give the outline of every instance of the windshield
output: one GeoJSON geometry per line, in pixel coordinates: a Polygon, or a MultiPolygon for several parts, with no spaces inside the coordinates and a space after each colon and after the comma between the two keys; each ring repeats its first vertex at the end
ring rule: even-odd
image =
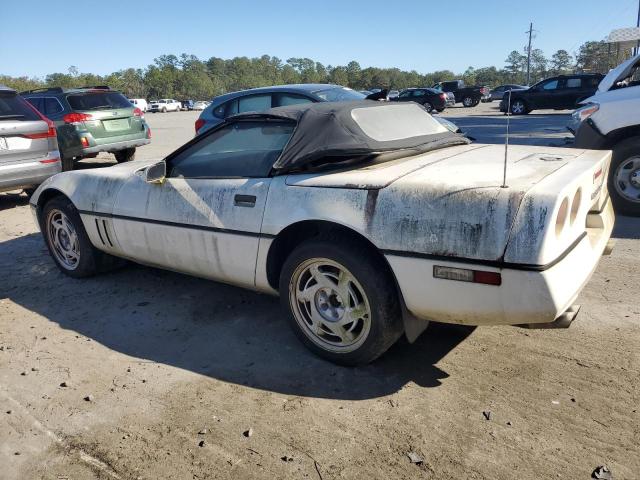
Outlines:
{"type": "Polygon", "coordinates": [[[131,105],[123,94],[115,92],[102,92],[98,93],[86,93],[70,95],[67,98],[69,104],[73,110],[86,111],[108,109],[131,108],[131,105]]]}
{"type": "Polygon", "coordinates": [[[353,90],[346,87],[334,87],[326,89],[312,92],[324,100],[329,102],[344,101],[349,101],[362,100],[367,97],[363,94],[353,90]]]}

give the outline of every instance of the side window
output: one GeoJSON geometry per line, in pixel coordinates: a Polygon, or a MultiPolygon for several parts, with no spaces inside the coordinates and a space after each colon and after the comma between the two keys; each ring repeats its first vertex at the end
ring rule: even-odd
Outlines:
{"type": "Polygon", "coordinates": [[[44,99],[42,98],[37,97],[34,97],[30,98],[26,98],[27,101],[37,109],[40,113],[45,114],[44,107],[44,99]]]}
{"type": "Polygon", "coordinates": [[[544,84],[542,87],[545,90],[554,90],[558,88],[558,80],[553,80],[544,84]]]}
{"type": "Polygon", "coordinates": [[[570,78],[566,80],[565,88],[581,88],[581,83],[582,83],[580,78],[570,78]]]}
{"type": "Polygon", "coordinates": [[[500,93],[506,90],[506,87],[502,86],[501,86],[494,88],[494,92],[499,93],[500,93]]]}
{"type": "Polygon", "coordinates": [[[415,97],[420,97],[425,95],[425,91],[423,90],[413,90],[412,92],[412,96],[415,97]]]}
{"type": "Polygon", "coordinates": [[[586,80],[583,80],[583,83],[587,83],[587,88],[597,88],[602,78],[598,77],[591,77],[586,80]]]}
{"type": "Polygon", "coordinates": [[[399,94],[399,98],[406,98],[410,96],[411,95],[411,91],[404,91],[399,94]]]}
{"type": "Polygon", "coordinates": [[[262,95],[254,95],[238,98],[238,113],[253,111],[263,111],[271,108],[272,104],[272,98],[270,94],[266,94],[262,95]]]}
{"type": "Polygon", "coordinates": [[[59,101],[56,98],[48,97],[44,99],[45,115],[54,115],[58,113],[62,112],[63,108],[59,101]]]}
{"type": "Polygon", "coordinates": [[[213,115],[217,117],[217,118],[224,119],[226,115],[226,112],[229,102],[225,102],[214,109],[212,111],[213,115]]]}
{"type": "Polygon", "coordinates": [[[290,122],[258,121],[240,121],[220,128],[193,145],[170,160],[170,177],[183,178],[212,178],[245,177],[263,178],[268,176],[275,162],[294,131],[295,124],[290,122]]]}
{"type": "Polygon", "coordinates": [[[282,94],[278,94],[275,98],[276,101],[274,106],[281,106],[294,105],[299,104],[312,103],[313,101],[307,97],[301,95],[289,93],[284,93],[282,94]]]}

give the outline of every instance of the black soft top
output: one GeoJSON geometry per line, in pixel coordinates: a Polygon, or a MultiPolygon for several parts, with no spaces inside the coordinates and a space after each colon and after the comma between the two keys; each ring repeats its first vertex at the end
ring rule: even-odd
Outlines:
{"type": "Polygon", "coordinates": [[[449,146],[471,143],[466,137],[451,132],[443,127],[427,113],[426,109],[417,103],[376,102],[367,100],[352,102],[324,102],[303,104],[274,108],[261,112],[247,112],[229,117],[225,122],[232,122],[254,119],[270,119],[295,122],[296,126],[290,139],[273,167],[277,170],[286,170],[297,169],[318,161],[325,163],[337,163],[345,161],[349,157],[360,157],[396,151],[407,151],[407,155],[428,151],[449,146]]]}

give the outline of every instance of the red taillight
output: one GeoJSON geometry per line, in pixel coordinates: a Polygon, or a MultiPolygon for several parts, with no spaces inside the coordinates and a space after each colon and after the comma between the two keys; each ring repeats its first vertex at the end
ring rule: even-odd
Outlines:
{"type": "Polygon", "coordinates": [[[66,123],[72,124],[79,123],[89,120],[93,119],[92,115],[84,113],[80,113],[72,112],[74,113],[70,113],[63,116],[63,121],[66,123]]]}
{"type": "Polygon", "coordinates": [[[205,120],[200,118],[196,120],[195,125],[195,131],[197,135],[198,133],[198,132],[204,125],[205,124],[205,120]]]}
{"type": "Polygon", "coordinates": [[[149,128],[147,128],[147,139],[151,139],[151,129],[149,128]]]}
{"type": "Polygon", "coordinates": [[[29,134],[23,136],[31,139],[56,138],[57,134],[54,122],[45,116],[30,103],[27,101],[23,102],[34,111],[43,121],[47,123],[48,127],[48,130],[45,134],[45,132],[34,134],[29,134]]]}
{"type": "Polygon", "coordinates": [[[473,283],[479,283],[491,285],[500,286],[502,282],[501,275],[500,273],[488,271],[484,271],[474,270],[473,275],[473,283]]]}
{"type": "Polygon", "coordinates": [[[49,159],[41,160],[40,163],[45,164],[56,163],[60,161],[60,159],[58,158],[51,158],[53,159],[49,159]]]}
{"type": "Polygon", "coordinates": [[[441,266],[435,265],[433,268],[433,274],[434,278],[483,284],[498,286],[502,284],[501,274],[498,272],[475,270],[441,266]]]}
{"type": "Polygon", "coordinates": [[[442,93],[439,95],[442,100],[445,101],[446,101],[446,99],[447,97],[445,93],[442,93]]]}
{"type": "Polygon", "coordinates": [[[87,138],[85,137],[81,137],[81,143],[84,148],[89,147],[89,143],[87,138]]]}
{"type": "Polygon", "coordinates": [[[142,117],[144,116],[142,110],[136,107],[133,111],[133,115],[138,117],[142,117]]]}

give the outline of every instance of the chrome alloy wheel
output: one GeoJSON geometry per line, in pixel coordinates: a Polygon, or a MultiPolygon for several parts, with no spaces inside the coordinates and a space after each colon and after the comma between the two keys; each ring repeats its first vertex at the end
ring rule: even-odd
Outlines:
{"type": "Polygon", "coordinates": [[[470,97],[467,97],[463,98],[463,105],[466,107],[471,107],[473,104],[473,99],[470,97]]]}
{"type": "Polygon", "coordinates": [[[301,263],[293,273],[289,287],[289,301],[296,321],[307,337],[323,349],[339,353],[347,353],[358,349],[367,339],[371,326],[371,309],[363,288],[355,277],[342,265],[332,260],[324,258],[312,258],[301,263]]]}
{"type": "Polygon", "coordinates": [[[511,106],[511,110],[513,114],[520,114],[524,113],[525,109],[525,107],[524,103],[520,100],[516,100],[511,106]]]}
{"type": "Polygon", "coordinates": [[[614,185],[618,194],[628,201],[636,203],[640,203],[640,157],[631,157],[621,162],[617,167],[614,178],[614,185]]]}
{"type": "Polygon", "coordinates": [[[52,251],[56,259],[61,266],[68,270],[75,270],[80,260],[79,240],[75,228],[66,215],[61,211],[57,209],[52,209],[48,214],[46,221],[46,227],[47,237],[52,251]]]}

